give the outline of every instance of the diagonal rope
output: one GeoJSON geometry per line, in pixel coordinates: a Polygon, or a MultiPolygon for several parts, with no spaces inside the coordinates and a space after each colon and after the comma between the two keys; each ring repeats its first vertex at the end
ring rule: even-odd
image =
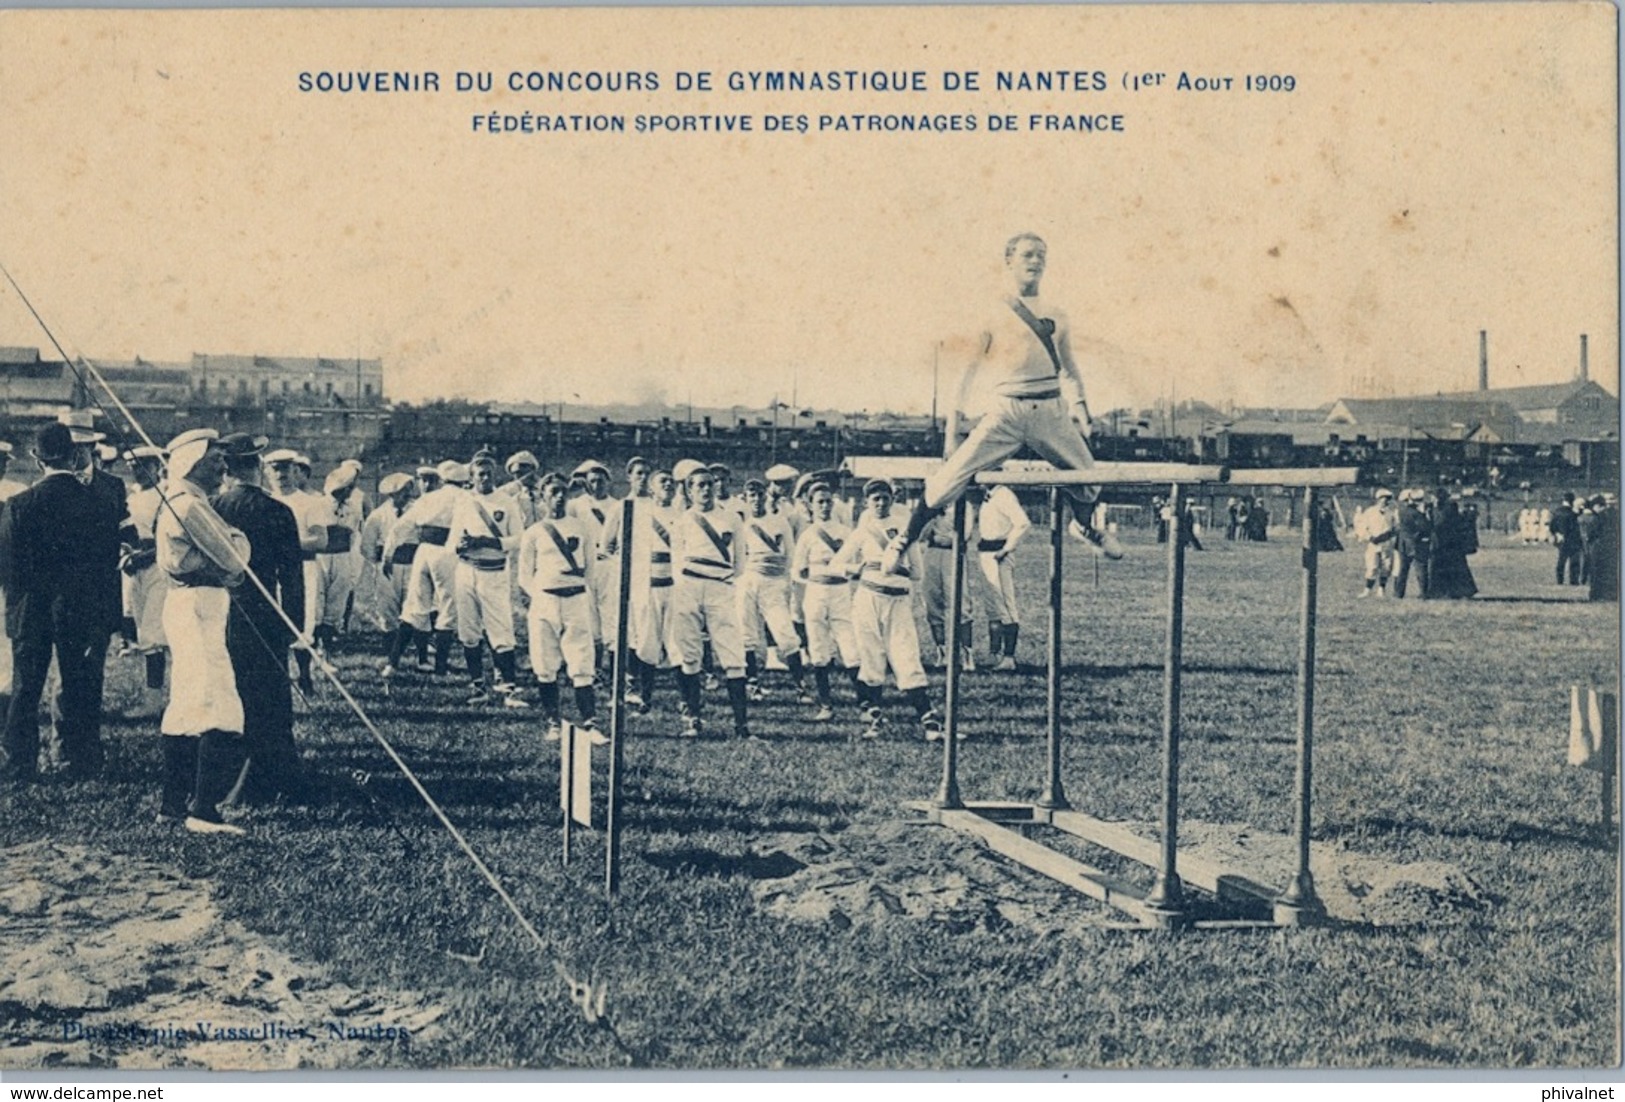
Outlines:
{"type": "MultiPolygon", "coordinates": [[[[622,1041],[606,1013],[607,984],[596,984],[575,979],[494,873],[476,851],[346,687],[327,658],[316,649],[310,637],[295,624],[235,546],[231,546],[234,561],[302,647],[311,654],[320,669],[371,736],[443,826],[543,956],[551,959],[557,976],[567,988],[571,1002],[578,1007],[589,1024],[607,1029],[618,1048],[636,1061],[637,1055],[622,1041]]],[[[120,412],[127,424],[149,446],[158,446],[99,369],[88,357],[71,358],[4,264],[0,262],[0,273],[7,281],[99,411],[106,417],[108,412],[86,383],[81,364],[120,412]]],[[[157,488],[162,505],[185,530],[186,525],[160,484],[157,488]]],[[[217,523],[212,512],[206,519],[211,526],[217,523]]],[[[224,537],[223,521],[216,535],[224,537]]]]}

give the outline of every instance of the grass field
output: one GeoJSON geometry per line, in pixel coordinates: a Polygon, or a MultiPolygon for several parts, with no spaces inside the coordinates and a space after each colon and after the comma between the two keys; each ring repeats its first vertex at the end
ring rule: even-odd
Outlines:
{"type": "MultiPolygon", "coordinates": [[[[1285,931],[1192,931],[1174,935],[1117,928],[1099,906],[1007,866],[1000,875],[1053,919],[1048,925],[920,919],[795,921],[767,912],[762,890],[808,862],[796,839],[863,856],[869,873],[920,866],[949,878],[1001,860],[952,841],[943,828],[911,824],[901,804],[936,792],[941,751],[922,742],[900,705],[880,742],[854,742],[852,721],[815,728],[782,689],[751,718],[762,741],[678,740],[669,685],[651,715],[630,722],[623,894],[605,903],[597,837],[580,838],[578,863],[560,868],[556,757],[529,714],[466,714],[458,682],[409,686],[384,699],[370,655],[339,659],[355,692],[543,933],[549,955],[536,950],[329,690],[301,722],[301,743],[324,788],[316,806],[254,812],[247,841],[204,841],[152,824],[158,755],[153,722],[111,722],[112,780],[6,796],[0,844],[54,837],[156,861],[212,883],[223,912],[360,988],[410,988],[448,1008],[436,1040],[382,1058],[409,1066],[945,1068],[1570,1067],[1613,1065],[1619,1057],[1617,840],[1599,831],[1598,775],[1565,765],[1569,684],[1618,681],[1618,605],[1589,605],[1550,583],[1551,552],[1490,545],[1472,561],[1483,596],[1471,602],[1355,601],[1361,565],[1356,551],[1323,556],[1314,840],[1371,860],[1448,866],[1476,887],[1469,897],[1417,907],[1412,920],[1285,931]],[[591,1026],[567,999],[554,965],[608,984],[611,1030],[591,1026]],[[348,777],[367,770],[369,801],[348,777]]],[[[1182,817],[1284,834],[1291,830],[1299,579],[1294,541],[1250,545],[1215,542],[1188,562],[1182,817]]],[[[1100,570],[1073,544],[1066,590],[1067,787],[1075,804],[1104,818],[1146,822],[1157,817],[1165,557],[1143,543],[1100,570]]],[[[1024,672],[967,676],[961,782],[967,798],[1035,798],[1043,776],[1043,547],[1023,547],[1024,672]]],[[[134,683],[134,662],[115,671],[115,693],[134,683]]],[[[707,706],[724,727],[720,693],[707,706]]]]}

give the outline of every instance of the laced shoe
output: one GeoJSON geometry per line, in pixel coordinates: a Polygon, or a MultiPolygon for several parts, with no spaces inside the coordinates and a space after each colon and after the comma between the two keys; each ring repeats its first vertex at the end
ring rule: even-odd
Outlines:
{"type": "Polygon", "coordinates": [[[1073,537],[1085,543],[1097,554],[1111,560],[1118,560],[1124,557],[1124,548],[1115,533],[1084,526],[1075,519],[1070,522],[1068,530],[1073,537]]]}
{"type": "Polygon", "coordinates": [[[818,708],[813,717],[813,722],[818,723],[829,723],[834,717],[834,710],[829,704],[821,704],[818,708]]]}
{"type": "Polygon", "coordinates": [[[865,725],[860,734],[865,740],[879,739],[883,723],[883,717],[879,708],[871,706],[863,710],[862,717],[865,725]]]}
{"type": "Polygon", "coordinates": [[[926,742],[933,742],[941,741],[943,737],[944,725],[942,716],[934,709],[930,709],[922,716],[920,720],[926,742]]]}

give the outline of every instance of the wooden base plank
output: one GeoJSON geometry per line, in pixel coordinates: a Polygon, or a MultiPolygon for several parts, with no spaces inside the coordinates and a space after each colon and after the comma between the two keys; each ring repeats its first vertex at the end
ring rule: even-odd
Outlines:
{"type": "MultiPolygon", "coordinates": [[[[1057,810],[1049,814],[1050,825],[1059,830],[1112,851],[1154,869],[1158,867],[1161,859],[1161,847],[1157,842],[1140,837],[1121,825],[1097,819],[1082,812],[1057,810]]],[[[1221,899],[1244,899],[1249,901],[1272,903],[1282,893],[1241,873],[1181,852],[1178,856],[1177,871],[1182,881],[1206,891],[1221,899]]]]}
{"type": "Polygon", "coordinates": [[[986,818],[975,810],[938,810],[936,820],[941,824],[979,838],[997,852],[1036,872],[1049,877],[1087,896],[1119,909],[1146,925],[1164,925],[1167,918],[1151,908],[1134,888],[1116,877],[1052,850],[986,818]]]}

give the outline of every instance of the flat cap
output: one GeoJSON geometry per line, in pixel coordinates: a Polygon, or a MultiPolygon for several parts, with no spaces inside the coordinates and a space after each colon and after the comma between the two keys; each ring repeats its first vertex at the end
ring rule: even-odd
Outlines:
{"type": "Polygon", "coordinates": [[[411,476],[399,472],[386,475],[379,483],[379,493],[384,496],[389,496],[399,492],[411,486],[413,481],[411,476]]]}

